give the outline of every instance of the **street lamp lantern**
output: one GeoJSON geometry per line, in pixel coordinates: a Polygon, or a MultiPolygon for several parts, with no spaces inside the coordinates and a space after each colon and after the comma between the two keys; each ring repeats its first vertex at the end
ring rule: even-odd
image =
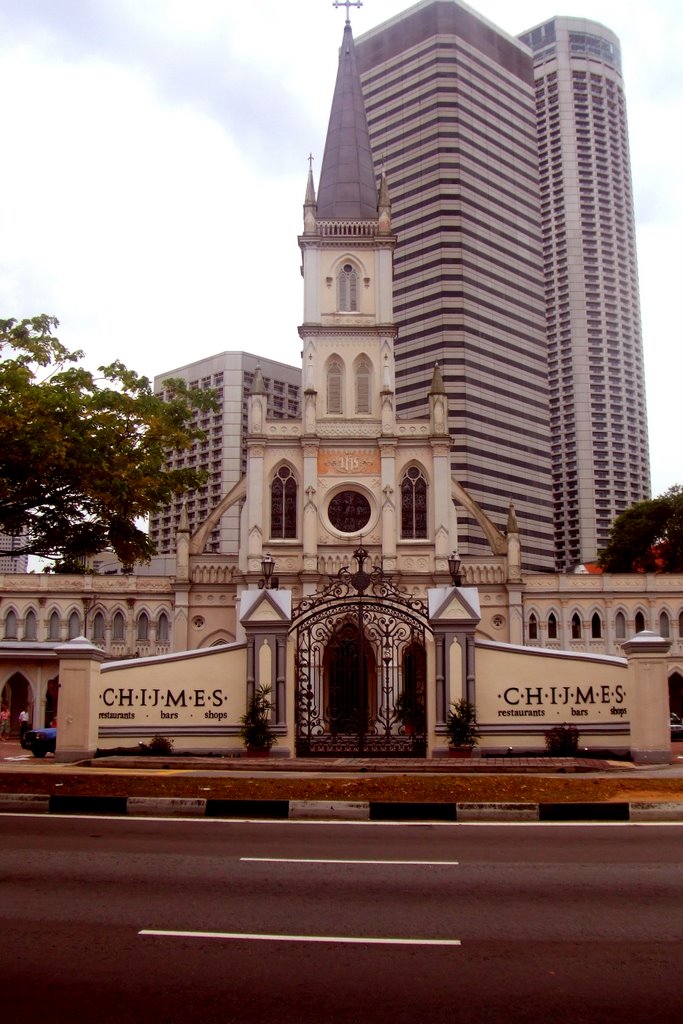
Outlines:
{"type": "Polygon", "coordinates": [[[278,577],[273,576],[275,561],[270,554],[265,554],[261,561],[261,569],[264,577],[259,582],[259,589],[278,589],[279,583],[278,577]]]}
{"type": "Polygon", "coordinates": [[[458,587],[462,585],[462,576],[460,571],[461,565],[461,560],[457,552],[454,550],[448,558],[448,566],[454,587],[458,587]]]}

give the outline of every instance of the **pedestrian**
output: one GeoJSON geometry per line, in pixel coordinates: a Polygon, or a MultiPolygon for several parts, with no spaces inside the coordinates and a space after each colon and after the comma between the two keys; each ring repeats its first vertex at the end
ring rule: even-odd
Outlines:
{"type": "Polygon", "coordinates": [[[10,738],[10,711],[7,703],[3,701],[0,711],[0,739],[4,742],[8,742],[10,738]]]}
{"type": "Polygon", "coordinates": [[[27,708],[23,708],[19,715],[20,743],[23,741],[24,736],[29,729],[29,716],[27,708]]]}

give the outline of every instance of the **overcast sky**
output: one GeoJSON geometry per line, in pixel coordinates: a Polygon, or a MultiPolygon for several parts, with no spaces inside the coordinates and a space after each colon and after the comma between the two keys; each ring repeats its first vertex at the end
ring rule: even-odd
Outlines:
{"type": "MultiPolygon", "coordinates": [[[[298,246],[309,151],[319,172],[345,14],[327,0],[0,0],[0,93],[3,97],[4,152],[0,198],[0,318],[49,313],[61,320],[60,339],[71,348],[83,348],[92,367],[116,358],[150,376],[224,350],[245,350],[298,365],[302,293],[298,246]]],[[[679,311],[683,280],[683,11],[680,0],[576,0],[559,10],[548,0],[479,0],[474,9],[513,36],[556,14],[587,15],[613,29],[621,39],[633,168],[649,411],[653,494],[683,480],[679,411],[683,370],[683,321],[679,311]]],[[[356,36],[410,6],[403,0],[368,0],[350,15],[356,36]]]]}

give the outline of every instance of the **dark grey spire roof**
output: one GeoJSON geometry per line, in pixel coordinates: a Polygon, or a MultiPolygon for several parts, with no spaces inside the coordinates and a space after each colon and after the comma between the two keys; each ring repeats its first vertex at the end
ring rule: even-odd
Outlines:
{"type": "Polygon", "coordinates": [[[372,159],[365,109],[357,66],[351,26],[347,22],[345,26],[318,190],[317,215],[319,219],[377,219],[377,188],[372,159]]]}

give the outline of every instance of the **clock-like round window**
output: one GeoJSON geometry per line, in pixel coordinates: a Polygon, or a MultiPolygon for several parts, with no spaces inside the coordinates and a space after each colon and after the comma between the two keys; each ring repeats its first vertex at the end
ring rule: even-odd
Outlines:
{"type": "Polygon", "coordinates": [[[369,521],[371,516],[371,505],[365,496],[357,491],[345,490],[335,495],[330,502],[328,508],[328,518],[333,527],[344,533],[355,533],[363,529],[369,521]]]}

